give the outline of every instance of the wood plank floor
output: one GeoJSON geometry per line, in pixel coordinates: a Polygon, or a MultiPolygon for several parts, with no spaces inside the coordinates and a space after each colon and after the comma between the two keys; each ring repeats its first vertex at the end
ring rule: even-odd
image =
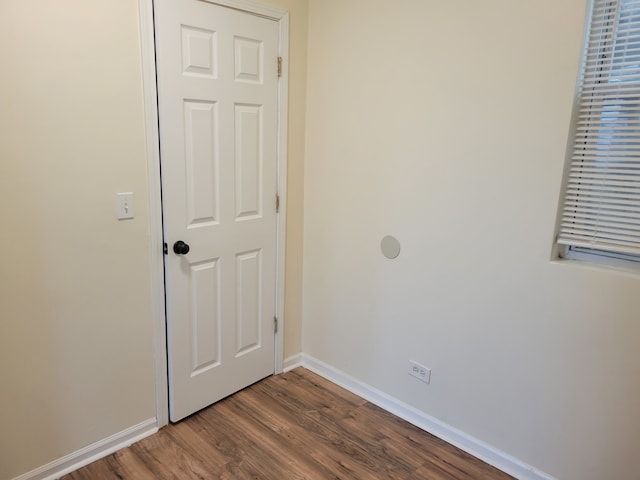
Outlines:
{"type": "Polygon", "coordinates": [[[512,479],[508,475],[394,416],[303,368],[299,368],[285,374],[268,378],[176,424],[165,427],[157,434],[65,476],[62,480],[161,479],[189,480],[194,479],[348,479],[439,480],[512,479]]]}

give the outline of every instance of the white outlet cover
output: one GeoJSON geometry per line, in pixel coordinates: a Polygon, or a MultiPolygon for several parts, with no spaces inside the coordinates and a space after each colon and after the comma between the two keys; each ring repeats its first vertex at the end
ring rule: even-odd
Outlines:
{"type": "Polygon", "coordinates": [[[412,376],[425,383],[428,384],[430,383],[431,369],[428,368],[418,363],[413,361],[409,361],[409,371],[408,373],[412,376]]]}

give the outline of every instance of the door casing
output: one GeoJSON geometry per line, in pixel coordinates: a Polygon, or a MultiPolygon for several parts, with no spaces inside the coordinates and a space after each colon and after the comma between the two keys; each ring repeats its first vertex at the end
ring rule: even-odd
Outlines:
{"type": "MultiPolygon", "coordinates": [[[[169,421],[166,332],[164,264],[159,140],[153,13],[153,0],[139,0],[139,5],[146,141],[147,152],[151,249],[151,310],[153,325],[153,340],[155,383],[156,413],[158,428],[165,426],[169,421]]],[[[275,307],[278,324],[275,341],[274,372],[278,374],[283,372],[284,338],[284,296],[286,209],[286,202],[288,110],[288,70],[289,14],[287,10],[262,4],[252,0],[200,0],[268,18],[279,23],[279,55],[282,59],[282,73],[278,88],[277,165],[277,189],[280,199],[279,214],[277,218],[276,273],[276,292],[275,307]]]]}

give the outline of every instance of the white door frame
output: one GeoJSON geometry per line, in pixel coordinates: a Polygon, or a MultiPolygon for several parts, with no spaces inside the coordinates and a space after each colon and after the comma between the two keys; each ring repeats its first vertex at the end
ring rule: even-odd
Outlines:
{"type": "MultiPolygon", "coordinates": [[[[153,13],[153,0],[139,0],[139,8],[144,102],[148,172],[149,204],[151,248],[151,311],[153,323],[153,343],[156,393],[156,415],[158,428],[167,425],[169,421],[166,334],[164,267],[160,165],[155,53],[153,13]]],[[[288,60],[289,14],[287,10],[262,4],[253,0],[201,0],[254,14],[277,21],[279,26],[279,55],[282,59],[282,75],[279,82],[278,91],[277,188],[280,199],[280,206],[277,218],[276,283],[275,313],[279,321],[275,341],[274,373],[282,373],[284,349],[284,293],[286,218],[287,140],[288,128],[288,60]]]]}

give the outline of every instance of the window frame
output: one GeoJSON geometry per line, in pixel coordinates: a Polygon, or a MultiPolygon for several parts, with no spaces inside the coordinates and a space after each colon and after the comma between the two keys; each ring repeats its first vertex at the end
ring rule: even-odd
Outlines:
{"type": "MultiPolygon", "coordinates": [[[[578,137],[585,136],[584,145],[588,145],[588,141],[598,137],[588,137],[586,133],[579,134],[580,111],[589,103],[583,100],[589,96],[602,98],[603,94],[597,95],[593,90],[589,93],[585,91],[585,78],[589,65],[588,56],[594,52],[590,47],[590,40],[593,30],[593,19],[598,0],[590,0],[588,5],[582,44],[580,67],[577,75],[574,101],[567,144],[566,155],[558,207],[554,247],[554,257],[559,259],[593,263],[627,270],[640,271],[640,254],[621,253],[596,247],[590,248],[583,245],[574,245],[560,242],[562,225],[566,218],[563,212],[566,206],[567,192],[570,187],[570,172],[579,143],[578,137]]],[[[596,61],[591,63],[591,69],[595,65],[595,77],[605,79],[602,83],[597,79],[596,84],[611,83],[612,71],[615,67],[616,55],[615,48],[619,38],[617,33],[619,28],[622,4],[625,0],[610,0],[603,3],[605,23],[600,27],[602,44],[598,45],[596,61]],[[613,31],[613,35],[607,38],[606,31],[613,31]]],[[[602,113],[591,113],[594,104],[589,104],[587,118],[591,119],[594,115],[602,118],[602,113]]],[[[606,123],[603,119],[597,121],[596,126],[606,123]]],[[[640,79],[633,81],[640,88],[640,79]]],[[[637,23],[640,29],[640,18],[637,23]]],[[[615,98],[615,92],[610,96],[615,98]]],[[[607,203],[603,201],[596,205],[607,203]]],[[[640,173],[633,178],[640,177],[640,173]]],[[[636,103],[640,106],[640,100],[636,103]]]]}

